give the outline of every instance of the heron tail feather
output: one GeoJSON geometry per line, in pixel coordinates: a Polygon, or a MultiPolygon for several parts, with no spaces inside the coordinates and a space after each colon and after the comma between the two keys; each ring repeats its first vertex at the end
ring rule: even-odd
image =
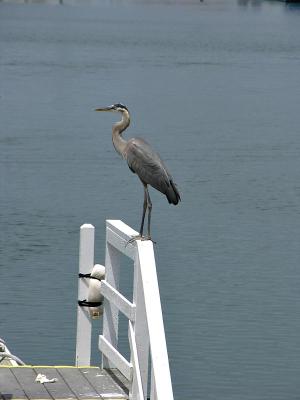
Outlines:
{"type": "Polygon", "coordinates": [[[177,205],[180,200],[181,200],[180,195],[177,188],[175,182],[174,184],[173,180],[170,180],[170,185],[166,193],[167,198],[169,203],[172,204],[177,205]]]}

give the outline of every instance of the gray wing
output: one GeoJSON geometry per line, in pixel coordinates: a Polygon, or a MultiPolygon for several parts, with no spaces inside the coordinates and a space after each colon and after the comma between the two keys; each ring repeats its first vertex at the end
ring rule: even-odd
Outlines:
{"type": "Polygon", "coordinates": [[[139,177],[145,184],[149,184],[156,189],[166,195],[170,203],[177,204],[180,199],[180,197],[172,178],[160,157],[145,140],[138,138],[133,138],[128,141],[125,149],[124,156],[130,169],[139,176],[139,177]]]}

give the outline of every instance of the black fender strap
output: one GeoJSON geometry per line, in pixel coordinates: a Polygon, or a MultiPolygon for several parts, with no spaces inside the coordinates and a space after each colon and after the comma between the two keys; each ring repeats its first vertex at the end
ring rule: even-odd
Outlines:
{"type": "Polygon", "coordinates": [[[94,279],[101,281],[101,280],[95,277],[92,277],[90,273],[85,274],[81,273],[79,273],[78,276],[79,278],[83,278],[94,279]]]}
{"type": "Polygon", "coordinates": [[[90,302],[85,299],[86,300],[78,300],[78,305],[81,307],[98,307],[102,305],[102,302],[90,302]]]}

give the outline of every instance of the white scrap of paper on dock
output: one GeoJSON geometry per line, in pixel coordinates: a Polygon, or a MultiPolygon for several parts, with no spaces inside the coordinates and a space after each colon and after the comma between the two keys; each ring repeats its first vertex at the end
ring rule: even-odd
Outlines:
{"type": "Polygon", "coordinates": [[[39,373],[34,381],[42,384],[47,383],[53,383],[58,381],[58,379],[56,378],[48,379],[46,376],[46,375],[39,373]]]}

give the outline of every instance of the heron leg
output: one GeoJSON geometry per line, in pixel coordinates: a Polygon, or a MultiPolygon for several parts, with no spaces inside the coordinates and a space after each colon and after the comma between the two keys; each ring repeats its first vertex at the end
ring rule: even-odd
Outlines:
{"type": "Polygon", "coordinates": [[[145,216],[147,208],[147,194],[148,192],[147,187],[144,183],[144,195],[143,212],[142,219],[140,229],[140,234],[141,238],[143,236],[143,232],[145,216]]]}
{"type": "Polygon", "coordinates": [[[141,224],[140,231],[139,235],[137,236],[132,237],[126,244],[126,245],[131,244],[135,241],[138,240],[142,240],[142,241],[146,240],[150,240],[154,243],[157,243],[152,240],[150,233],[151,213],[152,208],[152,204],[148,190],[147,186],[146,184],[142,182],[144,187],[144,195],[143,212],[141,224]],[[148,209],[148,235],[146,236],[143,235],[144,222],[147,209],[148,209]]]}
{"type": "Polygon", "coordinates": [[[145,189],[147,197],[148,216],[148,236],[151,241],[150,224],[151,226],[151,218],[152,204],[149,193],[147,186],[146,185],[145,189]]]}

